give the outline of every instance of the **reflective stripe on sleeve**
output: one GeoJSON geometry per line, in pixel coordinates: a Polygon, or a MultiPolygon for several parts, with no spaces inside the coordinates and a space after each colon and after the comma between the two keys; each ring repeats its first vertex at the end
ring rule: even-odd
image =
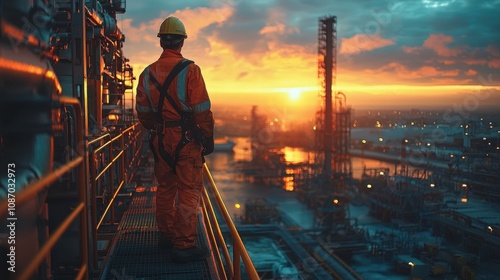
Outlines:
{"type": "Polygon", "coordinates": [[[191,108],[186,105],[186,83],[187,73],[189,66],[183,69],[178,75],[177,86],[177,92],[178,98],[180,102],[182,105],[182,109],[187,112],[191,111],[191,108]]]}
{"type": "Polygon", "coordinates": [[[151,98],[150,87],[149,82],[150,84],[149,73],[149,66],[145,68],[144,73],[143,80],[144,78],[144,89],[147,96],[150,102],[153,112],[156,112],[157,110],[154,106],[153,102],[151,98]]]}
{"type": "Polygon", "coordinates": [[[211,106],[211,104],[210,100],[206,100],[191,107],[194,113],[200,113],[209,110],[211,106]]]}
{"type": "Polygon", "coordinates": [[[141,105],[137,103],[136,104],[136,108],[137,112],[145,113],[150,112],[152,111],[152,107],[148,105],[141,105]]]}

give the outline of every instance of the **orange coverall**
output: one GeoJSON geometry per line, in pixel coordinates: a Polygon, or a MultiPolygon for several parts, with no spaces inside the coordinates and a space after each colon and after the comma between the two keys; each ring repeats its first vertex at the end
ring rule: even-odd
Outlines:
{"type": "MultiPolygon", "coordinates": [[[[155,165],[155,174],[159,184],[156,199],[156,219],[158,227],[163,237],[170,240],[176,248],[183,249],[195,246],[197,222],[197,212],[203,185],[202,178],[202,147],[195,141],[190,142],[179,152],[175,175],[172,169],[162,158],[159,152],[157,135],[153,141],[154,151],[158,156],[155,165]]],[[[169,94],[183,111],[193,112],[197,124],[202,129],[203,137],[213,137],[214,120],[210,107],[210,101],[199,66],[191,63],[182,71],[175,78],[169,88],[169,94]]],[[[181,53],[170,49],[165,49],[157,61],[146,67],[139,77],[136,99],[136,110],[140,121],[146,129],[155,129],[157,111],[160,93],[149,79],[149,71],[161,85],[177,63],[183,60],[181,53]]],[[[173,157],[177,146],[183,136],[181,132],[181,127],[165,127],[163,131],[164,135],[163,144],[167,153],[173,157]]],[[[182,119],[165,97],[162,112],[163,121],[177,121],[182,119]]]]}

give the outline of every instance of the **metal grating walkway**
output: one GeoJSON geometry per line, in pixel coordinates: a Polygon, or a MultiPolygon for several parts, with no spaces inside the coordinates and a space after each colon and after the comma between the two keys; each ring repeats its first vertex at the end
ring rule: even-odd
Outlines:
{"type": "MultiPolygon", "coordinates": [[[[162,250],[157,247],[157,239],[160,234],[157,227],[155,219],[155,208],[156,210],[155,197],[156,193],[153,187],[150,191],[135,194],[129,208],[124,214],[112,243],[109,256],[100,278],[103,279],[162,279],[187,280],[218,279],[213,256],[207,259],[202,261],[180,264],[171,262],[170,250],[162,250]]],[[[200,211],[198,218],[198,233],[197,244],[210,247],[207,241],[206,229],[203,222],[203,218],[200,211]]]]}

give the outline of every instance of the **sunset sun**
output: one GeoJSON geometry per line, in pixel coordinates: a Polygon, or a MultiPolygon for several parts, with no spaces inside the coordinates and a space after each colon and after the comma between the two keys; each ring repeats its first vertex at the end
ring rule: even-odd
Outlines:
{"type": "Polygon", "coordinates": [[[288,90],[288,96],[291,101],[295,101],[299,99],[301,94],[301,90],[299,89],[293,88],[288,90]]]}

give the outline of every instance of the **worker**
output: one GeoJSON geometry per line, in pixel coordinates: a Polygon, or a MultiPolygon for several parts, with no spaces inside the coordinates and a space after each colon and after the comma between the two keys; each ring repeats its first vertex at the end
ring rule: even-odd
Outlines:
{"type": "Polygon", "coordinates": [[[189,262],[207,258],[210,253],[207,247],[196,245],[197,229],[197,217],[203,185],[202,178],[203,156],[210,154],[214,149],[213,132],[214,122],[210,101],[200,67],[189,60],[183,58],[181,51],[187,36],[183,23],[177,17],[167,17],[160,26],[158,35],[163,52],[158,60],[146,67],[139,77],[136,100],[136,109],[139,120],[145,128],[150,130],[150,144],[155,160],[155,173],[158,183],[156,199],[156,219],[159,230],[158,246],[163,249],[171,249],[172,260],[176,262],[189,262]]]}

